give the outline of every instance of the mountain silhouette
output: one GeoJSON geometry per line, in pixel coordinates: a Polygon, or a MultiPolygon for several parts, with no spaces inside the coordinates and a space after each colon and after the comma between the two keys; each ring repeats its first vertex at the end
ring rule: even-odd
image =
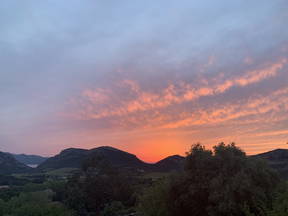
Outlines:
{"type": "Polygon", "coordinates": [[[276,149],[271,151],[263,153],[262,153],[252,156],[253,157],[260,158],[266,161],[270,167],[278,171],[281,176],[286,179],[288,179],[288,149],[276,149]]]}
{"type": "Polygon", "coordinates": [[[5,174],[20,173],[27,172],[31,170],[31,168],[20,162],[15,159],[12,155],[8,153],[0,152],[0,174],[5,174]]]}
{"type": "Polygon", "coordinates": [[[103,146],[98,148],[90,149],[91,150],[72,148],[66,149],[62,151],[57,155],[48,159],[38,166],[38,169],[42,170],[46,170],[64,168],[80,168],[84,162],[86,160],[93,157],[99,157],[104,159],[114,166],[124,168],[130,168],[161,172],[175,170],[179,170],[179,161],[185,159],[180,156],[175,156],[169,157],[154,164],[145,163],[136,156],[127,152],[108,146],[103,146]]]}
{"type": "MultiPolygon", "coordinates": [[[[47,159],[42,157],[30,157],[30,155],[21,155],[13,156],[9,153],[0,152],[0,174],[7,174],[33,171],[44,171],[65,168],[81,168],[84,162],[92,158],[100,158],[104,159],[112,165],[116,167],[125,168],[129,168],[153,172],[169,172],[175,170],[182,170],[184,166],[185,157],[177,155],[170,156],[153,164],[144,162],[135,155],[109,146],[104,146],[86,150],[88,149],[73,148],[69,148],[62,151],[53,157],[47,159]],[[29,162],[37,162],[40,160],[44,160],[36,169],[32,169],[24,164],[29,162]],[[17,161],[14,157],[18,158],[17,161]],[[23,163],[18,161],[22,161],[23,163]]],[[[288,179],[288,149],[276,149],[271,151],[250,156],[253,157],[265,160],[271,168],[277,170],[282,177],[288,179]]]]}
{"type": "Polygon", "coordinates": [[[177,155],[172,155],[174,156],[170,156],[162,160],[161,160],[155,164],[156,169],[163,171],[167,171],[178,170],[182,170],[184,166],[184,162],[185,158],[181,156],[177,155]]]}
{"type": "Polygon", "coordinates": [[[44,157],[36,155],[19,154],[12,154],[13,157],[18,161],[24,164],[29,165],[37,165],[43,163],[47,158],[48,160],[48,157],[44,157]]]}

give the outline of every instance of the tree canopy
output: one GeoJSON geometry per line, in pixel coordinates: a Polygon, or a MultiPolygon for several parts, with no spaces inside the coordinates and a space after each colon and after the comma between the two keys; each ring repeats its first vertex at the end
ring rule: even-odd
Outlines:
{"type": "MultiPolygon", "coordinates": [[[[158,214],[162,209],[155,209],[155,212],[146,214],[148,216],[158,215],[205,216],[235,216],[254,215],[256,216],[267,215],[267,211],[272,208],[273,198],[276,192],[277,186],[280,185],[281,181],[276,172],[271,169],[261,160],[248,157],[242,150],[236,147],[234,143],[228,144],[220,143],[211,150],[207,150],[200,144],[195,144],[187,154],[184,172],[175,177],[170,179],[165,192],[161,189],[161,193],[166,195],[165,199],[160,200],[166,204],[159,205],[159,199],[157,206],[164,206],[169,209],[169,214],[158,214]]],[[[148,196],[144,195],[152,200],[142,200],[142,206],[146,201],[146,205],[153,205],[153,198],[158,196],[156,194],[148,196]]]]}

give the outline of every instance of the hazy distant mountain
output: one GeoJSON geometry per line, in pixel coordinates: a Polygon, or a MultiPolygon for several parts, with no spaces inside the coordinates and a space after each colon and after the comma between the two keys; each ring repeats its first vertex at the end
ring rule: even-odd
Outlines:
{"type": "Polygon", "coordinates": [[[37,165],[42,163],[47,159],[49,158],[45,157],[44,157],[36,155],[17,154],[12,154],[14,158],[18,161],[27,165],[37,165]]]}
{"type": "Polygon", "coordinates": [[[287,179],[288,179],[288,149],[277,149],[275,150],[263,153],[256,155],[252,156],[255,157],[260,158],[266,160],[270,166],[279,172],[281,176],[287,179]]]}
{"type": "Polygon", "coordinates": [[[8,153],[0,152],[0,174],[6,174],[19,173],[26,172],[31,170],[31,168],[22,163],[21,163],[15,159],[12,155],[8,153]]]}
{"type": "Polygon", "coordinates": [[[112,147],[104,146],[105,147],[100,147],[89,150],[72,148],[64,150],[59,154],[55,156],[48,159],[38,166],[38,169],[43,170],[56,169],[69,167],[74,168],[80,168],[83,162],[88,159],[92,157],[98,156],[103,158],[112,164],[112,165],[120,167],[140,169],[160,172],[163,171],[178,170],[180,165],[180,160],[184,158],[179,156],[175,156],[169,157],[155,164],[149,164],[144,162],[139,159],[134,155],[118,149],[112,147]]]}

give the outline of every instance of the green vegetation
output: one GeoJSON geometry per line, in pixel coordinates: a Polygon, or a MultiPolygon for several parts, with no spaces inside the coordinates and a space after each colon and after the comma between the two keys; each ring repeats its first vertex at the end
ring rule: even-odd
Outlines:
{"type": "Polygon", "coordinates": [[[112,166],[106,161],[98,157],[94,157],[85,162],[82,175],[77,175],[70,179],[69,180],[66,186],[66,198],[65,203],[71,208],[77,211],[78,215],[100,215],[98,214],[107,215],[113,209],[117,209],[121,212],[126,212],[135,205],[136,197],[134,196],[135,192],[133,187],[136,183],[135,178],[132,177],[118,169],[112,166]]]}
{"type": "Polygon", "coordinates": [[[18,196],[16,196],[7,201],[0,200],[0,215],[19,216],[70,216],[75,215],[72,211],[67,209],[62,203],[52,202],[52,192],[48,190],[46,191],[36,192],[22,193],[18,196]]]}
{"type": "Polygon", "coordinates": [[[287,185],[278,177],[277,173],[269,168],[264,161],[247,157],[243,151],[242,151],[233,144],[227,145],[222,143],[214,147],[213,151],[207,150],[199,144],[193,146],[186,158],[185,171],[177,176],[175,176],[160,182],[144,192],[140,200],[139,210],[143,216],[175,216],[179,215],[184,216],[188,216],[192,215],[197,216],[280,216],[288,214],[288,206],[287,185]]]}
{"type": "MultiPolygon", "coordinates": [[[[258,216],[288,216],[288,185],[281,177],[262,160],[257,157],[247,157],[245,153],[233,144],[220,143],[211,150],[207,150],[200,144],[193,145],[186,157],[182,168],[177,171],[167,173],[151,171],[140,171],[126,167],[115,166],[111,161],[99,154],[92,154],[84,160],[81,168],[63,168],[40,173],[18,174],[11,176],[4,175],[0,176],[0,181],[4,187],[0,188],[0,215],[7,216],[53,216],[126,216],[130,215],[141,216],[258,216]]],[[[171,162],[183,159],[177,157],[171,157],[165,160],[171,162]]]]}

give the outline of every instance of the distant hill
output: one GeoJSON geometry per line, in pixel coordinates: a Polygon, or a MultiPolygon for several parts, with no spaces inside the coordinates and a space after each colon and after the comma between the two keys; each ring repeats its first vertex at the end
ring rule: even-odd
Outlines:
{"type": "Polygon", "coordinates": [[[31,168],[22,163],[21,163],[15,159],[12,155],[8,153],[0,152],[0,174],[4,174],[21,173],[26,172],[31,170],[31,168]]]}
{"type": "Polygon", "coordinates": [[[99,157],[103,158],[109,162],[114,166],[124,168],[142,169],[142,170],[162,172],[174,170],[178,170],[180,165],[179,161],[183,158],[179,156],[175,156],[169,157],[155,164],[146,163],[142,161],[134,155],[124,151],[111,147],[107,146],[103,146],[89,150],[81,149],[71,148],[64,150],[57,155],[48,159],[38,166],[38,169],[43,170],[47,170],[65,168],[80,168],[84,161],[92,157],[99,157]]]}
{"type": "Polygon", "coordinates": [[[73,148],[69,148],[62,151],[57,155],[53,157],[51,157],[46,160],[37,167],[37,169],[44,170],[54,169],[65,168],[80,168],[84,160],[88,155],[89,154],[89,150],[73,148]]]}
{"type": "Polygon", "coordinates": [[[18,161],[27,165],[37,165],[42,163],[47,159],[49,158],[45,157],[44,157],[36,155],[17,154],[12,154],[14,158],[18,161]]]}
{"type": "Polygon", "coordinates": [[[275,150],[259,154],[252,156],[253,157],[264,159],[270,166],[271,167],[278,171],[281,176],[287,179],[288,179],[288,149],[277,149],[275,150]]]}
{"type": "Polygon", "coordinates": [[[185,158],[181,156],[177,155],[172,155],[174,156],[170,156],[160,161],[153,165],[157,168],[156,169],[163,171],[181,170],[182,170],[184,166],[184,162],[185,158]]]}

